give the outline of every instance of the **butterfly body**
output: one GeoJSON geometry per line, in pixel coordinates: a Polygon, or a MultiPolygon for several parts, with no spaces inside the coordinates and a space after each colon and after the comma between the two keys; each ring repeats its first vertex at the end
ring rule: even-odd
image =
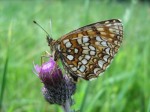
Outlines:
{"type": "Polygon", "coordinates": [[[66,71],[73,77],[80,77],[86,80],[89,80],[97,77],[106,70],[117,52],[122,42],[123,36],[123,27],[121,21],[116,19],[111,19],[113,20],[108,20],[95,23],[82,27],[67,34],[63,36],[59,39],[55,41],[48,37],[47,39],[53,53],[53,56],[55,60],[59,59],[61,60],[66,71]]]}

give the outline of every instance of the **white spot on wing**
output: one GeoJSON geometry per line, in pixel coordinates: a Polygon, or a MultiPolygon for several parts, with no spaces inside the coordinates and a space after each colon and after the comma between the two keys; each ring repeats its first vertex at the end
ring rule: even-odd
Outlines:
{"type": "Polygon", "coordinates": [[[75,53],[78,53],[78,49],[76,47],[74,50],[75,53]]]}
{"type": "Polygon", "coordinates": [[[84,72],[86,67],[83,65],[78,69],[82,72],[84,72]]]}
{"type": "Polygon", "coordinates": [[[89,44],[90,43],[85,43],[85,46],[88,46],[89,44]]]}
{"type": "Polygon", "coordinates": [[[77,76],[82,77],[84,77],[80,74],[77,74],[77,76]]]}
{"type": "Polygon", "coordinates": [[[123,27],[121,26],[118,27],[120,28],[118,29],[123,30],[123,27]]]}
{"type": "Polygon", "coordinates": [[[70,40],[68,39],[67,39],[63,41],[64,44],[70,40]]]}
{"type": "Polygon", "coordinates": [[[112,24],[106,24],[106,26],[110,27],[112,24]]]}
{"type": "Polygon", "coordinates": [[[57,47],[58,49],[60,52],[60,45],[59,43],[57,47]]]}
{"type": "Polygon", "coordinates": [[[73,71],[77,71],[77,67],[73,67],[72,69],[73,71]]]}
{"type": "Polygon", "coordinates": [[[87,60],[85,59],[84,59],[81,61],[84,65],[87,64],[87,60]]]}
{"type": "Polygon", "coordinates": [[[69,50],[68,48],[68,52],[71,52],[70,48],[69,50]]]}
{"type": "Polygon", "coordinates": [[[111,28],[109,28],[109,31],[112,33],[114,33],[115,30],[111,28]]]}
{"type": "Polygon", "coordinates": [[[103,35],[106,35],[106,32],[99,32],[103,35]]]}
{"type": "Polygon", "coordinates": [[[92,81],[98,78],[97,77],[89,79],[89,81],[92,81]]]}
{"type": "Polygon", "coordinates": [[[89,42],[87,41],[89,40],[88,36],[83,36],[83,43],[89,42]]]}
{"type": "Polygon", "coordinates": [[[110,21],[105,21],[105,24],[108,24],[109,22],[110,21]]]}
{"type": "Polygon", "coordinates": [[[69,48],[70,48],[72,44],[68,41],[66,44],[66,47],[69,48]]]}
{"type": "Polygon", "coordinates": [[[115,40],[114,42],[117,46],[118,45],[118,41],[115,40]]]}
{"type": "Polygon", "coordinates": [[[85,57],[88,61],[91,57],[89,55],[85,55],[85,57]]]}
{"type": "Polygon", "coordinates": [[[73,67],[73,65],[68,65],[71,67],[73,67]]]}
{"type": "Polygon", "coordinates": [[[100,42],[95,42],[95,45],[100,45],[100,42]]]}
{"type": "Polygon", "coordinates": [[[112,26],[112,28],[117,29],[118,29],[118,26],[114,25],[116,26],[112,26]]]}
{"type": "Polygon", "coordinates": [[[89,50],[83,50],[82,53],[84,54],[88,54],[89,50]]]}
{"type": "Polygon", "coordinates": [[[89,47],[91,50],[95,50],[95,47],[94,47],[90,45],[89,47]]]}
{"type": "Polygon", "coordinates": [[[104,28],[97,28],[98,31],[104,31],[104,28]]]}
{"type": "Polygon", "coordinates": [[[71,55],[67,55],[67,57],[70,61],[73,60],[74,57],[71,55]]]}
{"type": "Polygon", "coordinates": [[[99,41],[104,41],[100,38],[102,37],[96,36],[96,40],[99,41]]]}
{"type": "Polygon", "coordinates": [[[83,57],[81,55],[79,58],[80,62],[81,61],[83,57]]]}
{"type": "Polygon", "coordinates": [[[95,51],[90,51],[90,55],[95,55],[95,51]]]}
{"type": "Polygon", "coordinates": [[[77,39],[78,43],[78,44],[82,44],[82,42],[81,38],[79,38],[77,39]]]}
{"type": "Polygon", "coordinates": [[[102,41],[101,44],[102,45],[106,47],[108,47],[106,41],[102,41]]]}
{"type": "Polygon", "coordinates": [[[99,69],[101,68],[95,68],[94,70],[94,74],[97,74],[97,71],[101,70],[99,69]]]}
{"type": "Polygon", "coordinates": [[[115,30],[116,34],[119,34],[119,30],[115,30]]]}
{"type": "Polygon", "coordinates": [[[123,25],[120,23],[114,23],[114,25],[119,26],[123,25]]]}
{"type": "Polygon", "coordinates": [[[86,46],[83,46],[82,48],[88,50],[86,49],[90,49],[86,46]]]}
{"type": "Polygon", "coordinates": [[[110,54],[110,48],[106,48],[106,50],[105,50],[107,54],[110,54]]]}
{"type": "Polygon", "coordinates": [[[103,58],[107,63],[108,61],[109,55],[105,55],[103,58]]]}
{"type": "Polygon", "coordinates": [[[82,63],[80,62],[78,62],[78,69],[79,67],[82,63]]]}
{"type": "Polygon", "coordinates": [[[105,62],[103,60],[99,60],[98,63],[98,64],[102,69],[105,62]]]}
{"type": "Polygon", "coordinates": [[[121,34],[122,36],[123,32],[124,31],[119,31],[121,32],[117,34],[121,34]]]}

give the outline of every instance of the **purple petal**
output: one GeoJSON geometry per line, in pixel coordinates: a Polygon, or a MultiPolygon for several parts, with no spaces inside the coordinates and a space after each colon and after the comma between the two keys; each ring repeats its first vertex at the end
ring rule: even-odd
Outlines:
{"type": "Polygon", "coordinates": [[[40,73],[41,69],[42,68],[38,65],[34,65],[35,71],[38,73],[40,73]]]}
{"type": "Polygon", "coordinates": [[[37,73],[42,82],[47,85],[51,85],[51,84],[55,85],[55,84],[60,82],[62,80],[63,76],[61,71],[58,67],[56,63],[53,59],[54,58],[50,58],[50,60],[49,61],[44,63],[40,66],[38,65],[34,65],[35,70],[37,73]]]}

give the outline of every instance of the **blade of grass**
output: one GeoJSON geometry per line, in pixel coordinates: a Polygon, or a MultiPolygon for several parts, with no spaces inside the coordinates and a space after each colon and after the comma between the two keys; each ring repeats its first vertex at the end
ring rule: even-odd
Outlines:
{"type": "MultiPolygon", "coordinates": [[[[115,101],[118,101],[114,103],[116,104],[115,105],[119,104],[117,102],[121,102],[121,101],[123,98],[123,96],[124,98],[126,94],[128,90],[128,89],[130,86],[130,84],[131,86],[134,81],[134,77],[136,74],[136,67],[137,69],[140,63],[140,57],[137,57],[137,62],[136,62],[133,70],[131,71],[129,76],[130,76],[126,83],[127,84],[123,84],[125,85],[121,88],[123,88],[121,92],[118,94],[118,99],[115,101]]],[[[119,105],[118,111],[121,112],[125,109],[125,105],[121,105],[120,107],[119,105]]]]}
{"type": "Polygon", "coordinates": [[[89,107],[88,105],[88,109],[87,112],[91,112],[92,110],[92,109],[96,103],[102,95],[104,93],[105,89],[106,88],[102,88],[95,96],[95,98],[94,96],[92,102],[91,100],[89,107]]]}
{"type": "Polygon", "coordinates": [[[147,112],[150,112],[150,98],[148,104],[147,112]]]}
{"type": "Polygon", "coordinates": [[[2,79],[1,89],[0,96],[0,112],[2,109],[3,97],[6,83],[6,78],[8,66],[9,58],[9,45],[11,40],[12,30],[12,21],[9,26],[8,33],[8,38],[7,47],[6,51],[7,49],[6,56],[6,60],[5,61],[3,74],[2,79]]]}
{"type": "Polygon", "coordinates": [[[80,112],[83,112],[84,107],[88,93],[90,86],[90,82],[88,82],[88,83],[85,90],[85,94],[83,98],[82,103],[80,108],[80,112]]]}
{"type": "Polygon", "coordinates": [[[2,108],[3,96],[5,87],[6,79],[7,70],[9,57],[8,56],[8,52],[7,55],[5,62],[3,74],[1,87],[0,100],[0,110],[2,110],[2,108]]]}

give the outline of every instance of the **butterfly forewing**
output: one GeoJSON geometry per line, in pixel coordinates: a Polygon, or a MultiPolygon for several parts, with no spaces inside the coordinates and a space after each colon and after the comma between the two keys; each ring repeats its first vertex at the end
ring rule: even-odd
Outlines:
{"type": "Polygon", "coordinates": [[[113,20],[110,20],[99,22],[82,27],[67,34],[63,36],[63,37],[56,41],[57,45],[57,49],[59,53],[61,59],[67,72],[72,75],[79,77],[81,77],[87,80],[98,77],[99,75],[100,74],[104,72],[111,62],[118,50],[122,42],[123,34],[123,28],[122,24],[119,20],[115,19],[111,19],[113,20]]]}

